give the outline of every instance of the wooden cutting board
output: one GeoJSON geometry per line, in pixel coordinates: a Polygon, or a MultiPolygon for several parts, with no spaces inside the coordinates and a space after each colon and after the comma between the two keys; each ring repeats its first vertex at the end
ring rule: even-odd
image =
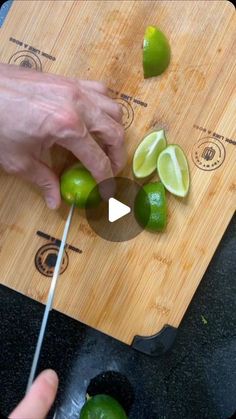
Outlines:
{"type": "MultiPolygon", "coordinates": [[[[147,353],[153,353],[170,345],[171,334],[179,325],[235,209],[235,190],[236,137],[235,122],[236,108],[235,85],[236,75],[235,66],[236,52],[235,35],[236,19],[233,4],[225,1],[173,1],[37,1],[15,1],[1,30],[0,57],[3,62],[32,67],[38,70],[81,78],[103,80],[112,90],[112,96],[123,105],[129,161],[122,175],[132,177],[131,162],[134,151],[142,136],[153,127],[165,127],[168,142],[180,144],[188,156],[191,175],[191,189],[188,199],[182,200],[168,195],[169,222],[166,232],[162,234],[143,232],[133,240],[121,243],[108,242],[95,235],[82,214],[75,214],[64,261],[63,270],[57,289],[54,305],[56,309],[147,353]],[[142,72],[142,41],[145,27],[151,24],[159,26],[169,38],[172,50],[172,59],[168,70],[160,77],[144,80],[142,72]],[[152,339],[139,339],[160,333],[152,339]]],[[[58,212],[48,211],[37,190],[17,178],[12,177],[0,172],[0,251],[1,283],[10,287],[34,299],[45,303],[50,284],[50,277],[68,209],[64,204],[58,212]]],[[[65,154],[56,149],[52,157],[52,163],[58,172],[65,163],[65,154]]]]}

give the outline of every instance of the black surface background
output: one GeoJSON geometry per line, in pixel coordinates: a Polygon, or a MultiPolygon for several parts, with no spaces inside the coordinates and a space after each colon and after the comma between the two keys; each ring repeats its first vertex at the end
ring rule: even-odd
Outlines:
{"type": "MultiPolygon", "coordinates": [[[[216,252],[185,316],[179,329],[177,338],[170,352],[160,358],[154,359],[135,351],[123,344],[55,311],[51,315],[40,361],[39,370],[50,367],[58,372],[60,379],[60,387],[56,404],[58,419],[78,418],[80,409],[84,401],[86,391],[91,379],[104,371],[114,371],[122,374],[121,378],[111,376],[107,382],[106,376],[102,377],[95,386],[95,392],[99,390],[114,394],[127,409],[132,401],[132,392],[135,397],[128,416],[132,419],[174,419],[178,418],[191,419],[222,419],[231,417],[236,409],[236,218],[234,216],[216,252]],[[207,325],[202,321],[202,314],[207,320],[207,325]],[[126,378],[132,389],[127,385],[126,378]]],[[[16,405],[24,394],[31,365],[43,312],[42,305],[0,285],[0,411],[6,415],[16,405]]]]}

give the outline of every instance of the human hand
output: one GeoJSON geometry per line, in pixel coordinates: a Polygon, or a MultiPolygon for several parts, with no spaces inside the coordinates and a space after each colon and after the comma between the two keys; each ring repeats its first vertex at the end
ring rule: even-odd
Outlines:
{"type": "Polygon", "coordinates": [[[126,159],[124,143],[124,131],[122,125],[122,111],[120,106],[108,97],[106,87],[101,83],[94,81],[84,81],[51,74],[42,73],[12,65],[0,64],[0,164],[7,173],[16,174],[39,186],[49,208],[57,208],[60,204],[60,193],[58,176],[41,160],[44,151],[57,144],[71,151],[93,175],[98,183],[117,174],[124,166],[126,159]],[[92,136],[96,136],[97,142],[92,136]]]}
{"type": "Polygon", "coordinates": [[[44,419],[49,411],[54,401],[56,394],[58,386],[58,378],[56,374],[53,370],[45,370],[38,376],[32,385],[29,391],[24,398],[16,408],[9,416],[9,419],[44,419]]]}

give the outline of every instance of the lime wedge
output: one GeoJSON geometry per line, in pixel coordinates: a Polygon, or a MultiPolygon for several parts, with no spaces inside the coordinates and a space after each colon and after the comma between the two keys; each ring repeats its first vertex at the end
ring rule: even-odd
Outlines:
{"type": "Polygon", "coordinates": [[[169,42],[163,32],[160,31],[157,27],[153,26],[148,26],[145,32],[143,44],[143,62],[144,78],[147,78],[159,75],[165,71],[169,64],[171,55],[169,42]]]}
{"type": "Polygon", "coordinates": [[[187,159],[183,151],[180,146],[176,145],[170,145],[165,149],[163,150],[159,156],[157,163],[157,168],[159,176],[162,182],[168,191],[177,196],[181,197],[185,197],[189,190],[190,179],[187,159]]]}
{"type": "Polygon", "coordinates": [[[141,142],[137,148],[134,155],[133,162],[133,171],[134,175],[138,178],[144,178],[148,176],[154,172],[156,168],[157,160],[160,153],[165,149],[167,144],[164,130],[157,130],[159,131],[154,131],[146,136],[141,142]]]}

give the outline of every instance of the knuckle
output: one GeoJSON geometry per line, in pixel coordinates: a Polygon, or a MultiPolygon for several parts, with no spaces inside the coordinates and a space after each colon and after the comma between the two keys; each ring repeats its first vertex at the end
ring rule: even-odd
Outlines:
{"type": "Polygon", "coordinates": [[[98,174],[109,173],[111,169],[111,164],[109,159],[105,154],[104,157],[99,159],[98,158],[97,171],[100,173],[98,174]]]}
{"type": "Polygon", "coordinates": [[[105,83],[103,82],[98,82],[97,85],[101,93],[105,94],[106,96],[108,93],[108,89],[105,83]]]}
{"type": "Polygon", "coordinates": [[[81,94],[80,89],[77,82],[75,81],[69,85],[68,88],[68,98],[70,98],[71,99],[73,103],[77,101],[80,97],[81,94]]]}
{"type": "Polygon", "coordinates": [[[5,170],[7,174],[13,175],[18,173],[18,171],[15,166],[9,165],[5,165],[4,167],[4,171],[5,170]]]}
{"type": "Polygon", "coordinates": [[[121,119],[123,115],[123,110],[121,105],[120,104],[116,104],[115,102],[114,107],[115,105],[114,109],[117,114],[120,118],[121,119]]]}
{"type": "Polygon", "coordinates": [[[64,108],[66,109],[61,110],[54,115],[54,124],[56,127],[56,129],[58,132],[70,129],[74,130],[77,125],[78,119],[76,112],[72,109],[67,108],[69,109],[64,108]]]}
{"type": "Polygon", "coordinates": [[[46,191],[51,191],[53,189],[53,185],[51,180],[42,178],[43,179],[39,178],[37,181],[38,186],[43,190],[46,191]]]}
{"type": "Polygon", "coordinates": [[[89,133],[87,128],[85,124],[84,125],[83,123],[79,125],[77,131],[79,139],[83,142],[86,142],[88,137],[88,135],[89,133]]]}
{"type": "Polygon", "coordinates": [[[6,172],[6,173],[14,175],[22,173],[26,171],[27,170],[27,166],[25,162],[20,160],[14,160],[16,161],[11,161],[7,163],[5,163],[4,168],[4,169],[6,172]]]}
{"type": "Polygon", "coordinates": [[[67,83],[64,83],[62,87],[63,87],[63,95],[67,100],[74,101],[74,99],[76,99],[78,95],[78,87],[75,82],[71,82],[67,81],[67,83]]]}
{"type": "Polygon", "coordinates": [[[111,163],[109,158],[106,156],[105,157],[103,160],[103,166],[106,171],[110,171],[111,167],[111,163]]]}
{"type": "Polygon", "coordinates": [[[122,145],[124,141],[124,129],[121,125],[117,125],[114,131],[114,143],[117,145],[122,145]]]}

